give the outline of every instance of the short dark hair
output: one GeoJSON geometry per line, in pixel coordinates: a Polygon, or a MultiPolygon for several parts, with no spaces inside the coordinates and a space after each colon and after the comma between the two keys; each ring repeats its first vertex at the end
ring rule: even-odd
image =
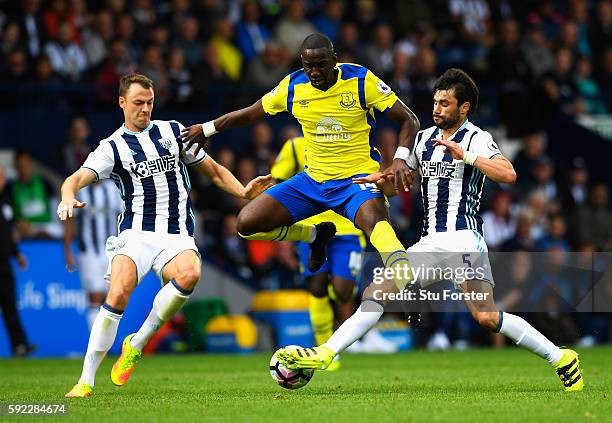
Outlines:
{"type": "Polygon", "coordinates": [[[334,47],[331,39],[323,34],[319,33],[313,33],[306,37],[301,45],[300,52],[306,49],[313,49],[328,48],[334,54],[334,47]]]}
{"type": "Polygon", "coordinates": [[[468,110],[468,114],[473,112],[478,108],[479,92],[478,87],[472,78],[467,73],[460,69],[456,68],[451,68],[438,78],[434,86],[434,93],[440,90],[453,90],[459,106],[466,102],[470,102],[470,109],[468,110]]]}
{"type": "Polygon", "coordinates": [[[154,88],[154,84],[152,80],[146,76],[142,74],[134,73],[130,73],[132,74],[123,75],[120,80],[119,91],[119,96],[124,97],[127,92],[132,84],[136,83],[140,85],[146,89],[154,88]]]}

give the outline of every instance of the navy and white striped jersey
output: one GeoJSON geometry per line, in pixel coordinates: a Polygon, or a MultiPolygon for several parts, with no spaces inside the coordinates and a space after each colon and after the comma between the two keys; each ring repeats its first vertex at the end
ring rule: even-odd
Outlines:
{"type": "Polygon", "coordinates": [[[195,145],[187,152],[178,138],[183,125],[175,121],[152,120],[147,130],[135,133],[122,126],[108,138],[100,142],[99,146],[89,155],[83,166],[95,173],[98,179],[111,178],[119,188],[125,209],[118,217],[118,232],[128,229],[193,236],[195,219],[189,197],[190,183],[187,168],[204,160],[206,156],[203,150],[194,156],[195,145]]]}
{"type": "Polygon", "coordinates": [[[88,204],[85,208],[75,210],[78,224],[78,236],[79,250],[83,253],[99,255],[100,254],[105,254],[105,244],[108,237],[117,235],[117,228],[116,224],[117,216],[123,212],[123,203],[113,183],[108,180],[103,180],[87,186],[79,191],[79,200],[88,204]]]}
{"type": "MultiPolygon", "coordinates": [[[[466,164],[461,160],[453,160],[450,154],[445,153],[445,147],[441,145],[436,147],[433,140],[441,137],[441,130],[434,126],[418,132],[408,164],[413,169],[419,169],[421,176],[421,188],[424,206],[424,213],[423,236],[433,232],[449,232],[466,229],[472,229],[482,234],[482,219],[479,214],[480,202],[485,175],[475,167],[466,164]]],[[[491,135],[466,120],[456,133],[449,138],[460,144],[463,149],[471,151],[480,156],[491,158],[501,154],[491,135]]]]}

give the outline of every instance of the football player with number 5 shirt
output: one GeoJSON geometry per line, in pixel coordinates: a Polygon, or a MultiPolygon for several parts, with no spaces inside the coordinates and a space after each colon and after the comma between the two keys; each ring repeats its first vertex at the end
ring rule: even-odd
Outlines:
{"type": "MultiPolygon", "coordinates": [[[[407,250],[414,269],[448,268],[462,270],[461,274],[473,277],[453,280],[465,296],[467,306],[475,320],[483,327],[506,336],[519,345],[546,359],[560,377],[566,391],[582,390],[584,383],[579,366],[578,354],[570,349],[560,349],[521,317],[498,309],[493,298],[493,278],[488,258],[488,251],[482,232],[482,220],[479,214],[480,199],[485,176],[498,183],[515,183],[516,174],[511,163],[502,155],[490,134],[468,121],[468,114],[477,108],[479,94],[475,81],[460,69],[449,69],[435,82],[433,102],[433,119],[435,125],[418,133],[414,147],[406,159],[407,165],[421,176],[421,187],[425,214],[422,238],[407,250]]],[[[325,344],[313,349],[317,354],[294,348],[285,348],[278,351],[277,356],[288,368],[326,368],[335,356],[357,340],[378,321],[387,302],[383,294],[396,292],[405,288],[394,281],[386,281],[380,284],[372,283],[364,292],[361,308],[338,329],[325,344]]],[[[387,195],[397,194],[390,173],[377,172],[368,176],[356,179],[355,183],[375,183],[387,195]]],[[[414,271],[415,281],[423,288],[443,280],[444,276],[438,273],[414,271]]]]}

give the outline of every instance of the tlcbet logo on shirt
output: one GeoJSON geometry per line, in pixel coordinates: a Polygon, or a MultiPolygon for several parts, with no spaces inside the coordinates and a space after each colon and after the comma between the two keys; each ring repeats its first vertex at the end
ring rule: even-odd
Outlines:
{"type": "Polygon", "coordinates": [[[137,178],[143,178],[154,175],[156,174],[174,170],[177,162],[176,157],[172,155],[167,155],[144,162],[134,163],[130,163],[130,169],[137,178]]]}

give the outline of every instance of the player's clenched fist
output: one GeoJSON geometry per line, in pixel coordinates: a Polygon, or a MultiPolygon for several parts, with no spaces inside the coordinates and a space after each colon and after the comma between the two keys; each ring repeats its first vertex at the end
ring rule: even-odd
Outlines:
{"type": "Polygon", "coordinates": [[[63,221],[69,218],[72,218],[73,214],[73,208],[83,208],[86,206],[86,202],[81,202],[74,198],[70,199],[62,200],[58,206],[57,211],[59,218],[63,221]]]}

